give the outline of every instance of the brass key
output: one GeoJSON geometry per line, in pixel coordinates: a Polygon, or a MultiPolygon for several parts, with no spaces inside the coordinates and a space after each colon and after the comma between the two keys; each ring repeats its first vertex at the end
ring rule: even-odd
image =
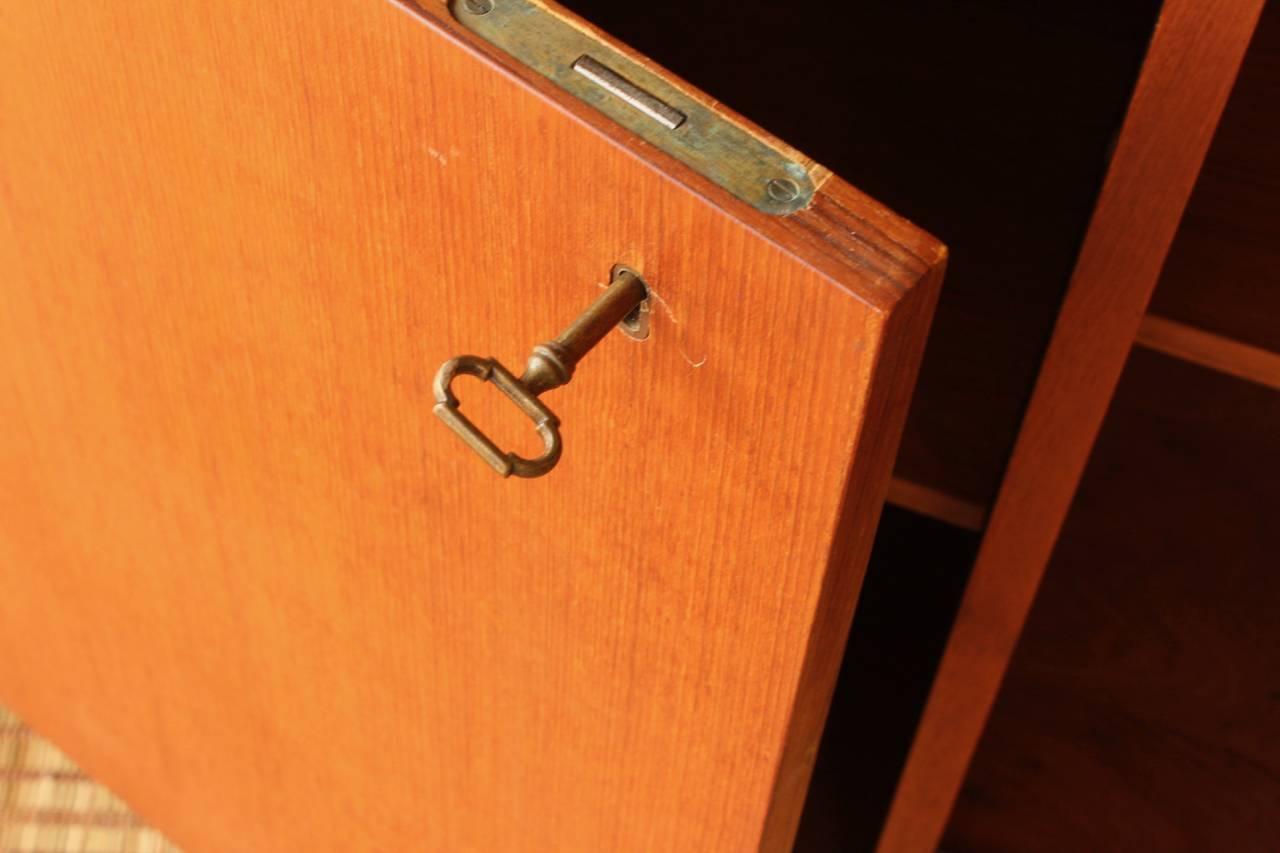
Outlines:
{"type": "Polygon", "coordinates": [[[500,475],[530,478],[545,475],[558,463],[562,450],[558,417],[538,398],[541,394],[570,382],[577,364],[616,326],[640,308],[649,293],[640,276],[627,268],[618,266],[605,292],[557,338],[534,346],[522,376],[518,379],[496,359],[465,355],[454,357],[441,366],[434,380],[435,413],[500,475]],[[501,391],[532,421],[544,444],[544,453],[535,459],[527,459],[512,452],[504,452],[459,410],[460,403],[450,388],[457,374],[467,374],[492,383],[501,391]]]}

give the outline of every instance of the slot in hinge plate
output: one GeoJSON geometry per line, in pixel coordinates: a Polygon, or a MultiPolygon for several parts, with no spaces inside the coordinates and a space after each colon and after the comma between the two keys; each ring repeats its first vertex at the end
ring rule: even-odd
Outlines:
{"type": "Polygon", "coordinates": [[[810,170],[798,157],[790,156],[746,128],[729,121],[701,100],[681,90],[580,26],[534,0],[453,0],[450,7],[455,20],[471,31],[753,207],[770,214],[785,215],[807,207],[816,188],[810,170]]]}

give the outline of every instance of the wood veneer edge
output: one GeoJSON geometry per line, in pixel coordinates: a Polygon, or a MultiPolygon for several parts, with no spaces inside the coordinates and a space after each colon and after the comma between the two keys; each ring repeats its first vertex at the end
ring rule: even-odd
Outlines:
{"type": "Polygon", "coordinates": [[[761,837],[760,850],[790,851],[797,831],[870,552],[888,490],[910,400],[923,356],[928,328],[935,310],[946,266],[945,252],[934,265],[927,267],[893,312],[884,318],[864,415],[851,468],[847,475],[841,513],[816,606],[805,657],[794,694],[796,698],[782,748],[774,789],[761,837]]]}

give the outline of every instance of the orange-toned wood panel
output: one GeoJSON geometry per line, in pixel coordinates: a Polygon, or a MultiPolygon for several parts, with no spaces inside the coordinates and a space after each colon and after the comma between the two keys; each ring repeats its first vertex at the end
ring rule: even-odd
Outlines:
{"type": "MultiPolygon", "coordinates": [[[[369,0],[308,5],[152,1],[79,7],[15,6],[0,17],[0,287],[0,698],[189,850],[741,850],[786,847],[794,829],[937,289],[941,247],[836,180],[811,212],[780,223],[745,208],[569,102],[554,103],[402,9],[369,0]],[[565,460],[547,479],[500,481],[430,415],[430,376],[445,357],[474,350],[513,363],[579,313],[617,260],[640,269],[664,302],[647,343],[608,338],[550,403],[564,420],[565,460]]],[[[480,419],[506,417],[495,397],[469,385],[461,396],[480,419]]]]}
{"type": "Polygon", "coordinates": [[[1167,1],[1121,133],[1113,160],[967,588],[879,844],[884,853],[931,851],[936,847],[1102,421],[1261,10],[1261,0],[1167,1]]]}
{"type": "Polygon", "coordinates": [[[1280,719],[1276,662],[1280,657],[1280,575],[1275,571],[1280,542],[1274,519],[1280,496],[1280,393],[1143,350],[1134,350],[949,826],[945,849],[994,851],[1165,850],[1273,851],[1280,829],[1280,719]]]}

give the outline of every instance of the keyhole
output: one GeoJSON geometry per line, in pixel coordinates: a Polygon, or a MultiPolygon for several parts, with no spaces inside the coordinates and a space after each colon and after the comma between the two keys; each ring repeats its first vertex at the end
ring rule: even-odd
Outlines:
{"type": "MultiPolygon", "coordinates": [[[[634,340],[641,341],[648,339],[650,331],[650,322],[651,300],[646,287],[646,298],[634,308],[620,321],[619,326],[623,333],[634,340]]],[[[643,280],[641,276],[629,267],[620,264],[615,266],[611,272],[611,278],[615,280],[620,272],[628,272],[643,280]]]]}

